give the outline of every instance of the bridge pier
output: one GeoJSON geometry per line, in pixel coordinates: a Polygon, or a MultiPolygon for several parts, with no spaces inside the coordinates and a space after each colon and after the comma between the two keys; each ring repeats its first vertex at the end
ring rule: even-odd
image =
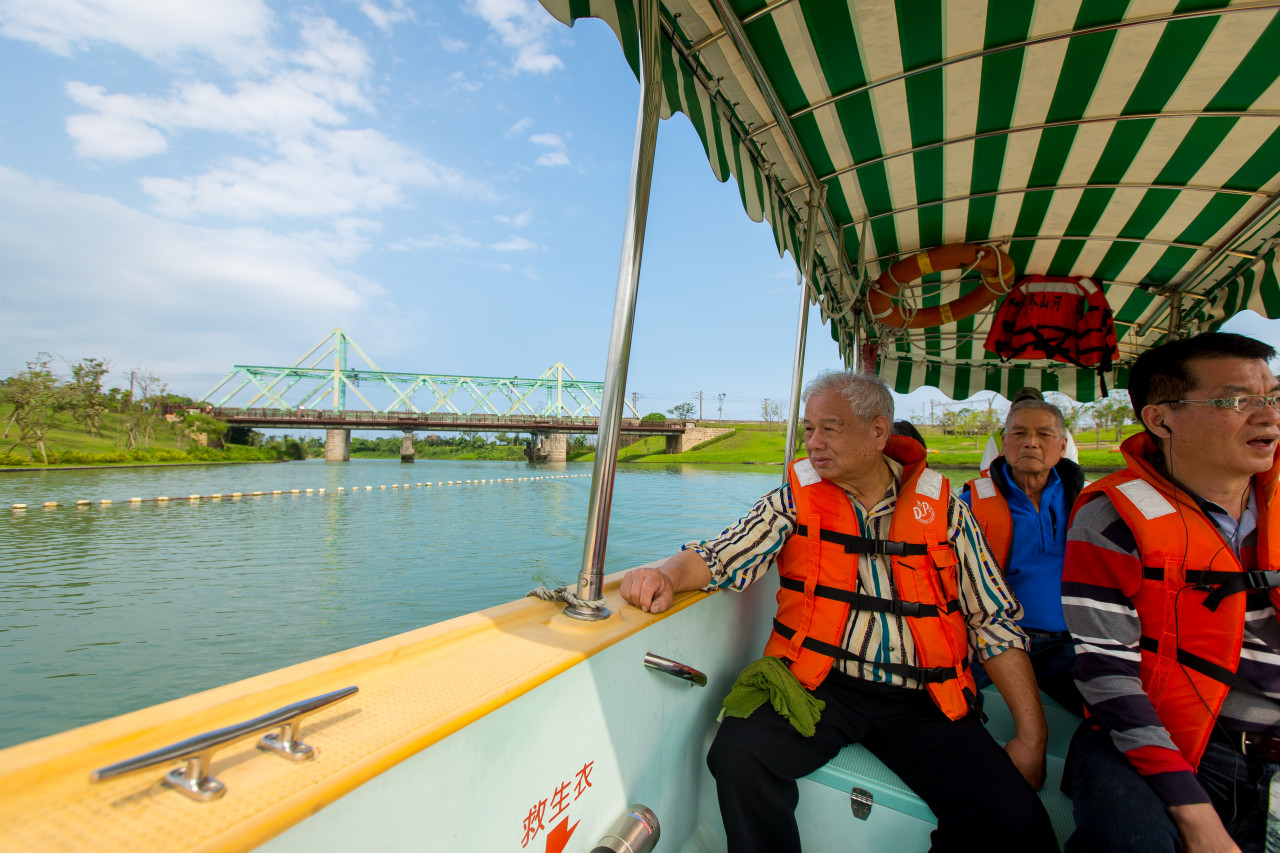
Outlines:
{"type": "Polygon", "coordinates": [[[526,458],[531,462],[563,462],[567,460],[568,437],[565,433],[542,431],[535,431],[526,445],[526,458]]]}
{"type": "Polygon", "coordinates": [[[402,438],[400,457],[401,463],[415,463],[415,451],[413,439],[414,433],[410,431],[406,431],[402,438]]]}
{"type": "Polygon", "coordinates": [[[350,429],[327,429],[325,444],[325,461],[333,461],[344,462],[350,460],[350,429]]]}

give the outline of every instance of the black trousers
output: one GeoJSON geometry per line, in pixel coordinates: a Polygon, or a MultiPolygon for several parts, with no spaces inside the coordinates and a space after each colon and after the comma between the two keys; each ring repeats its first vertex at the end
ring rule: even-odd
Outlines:
{"type": "Polygon", "coordinates": [[[748,719],[725,717],[706,759],[715,780],[730,853],[798,853],[801,849],[794,812],[798,799],[797,780],[822,766],[849,743],[861,743],[896,773],[930,806],[939,823],[932,835],[933,851],[1058,851],[1057,843],[1045,808],[1004,751],[986,731],[976,713],[955,722],[945,717],[926,692],[870,683],[833,670],[813,692],[826,703],[814,737],[803,737],[766,702],[748,719]]]}

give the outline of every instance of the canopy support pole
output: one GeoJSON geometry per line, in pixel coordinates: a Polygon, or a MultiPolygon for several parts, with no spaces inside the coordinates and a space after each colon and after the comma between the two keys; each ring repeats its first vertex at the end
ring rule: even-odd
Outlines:
{"type": "Polygon", "coordinates": [[[796,453],[795,449],[802,387],[809,312],[809,285],[812,280],[815,257],[817,221],[823,194],[820,190],[816,193],[811,187],[809,199],[808,215],[801,260],[797,268],[797,279],[800,286],[801,300],[793,365],[793,370],[786,435],[785,462],[783,475],[784,483],[788,478],[791,465],[794,461],[796,453]]]}
{"type": "MultiPolygon", "coordinates": [[[[605,378],[582,561],[576,595],[582,602],[595,602],[602,598],[605,553],[629,358],[658,128],[661,89],[658,0],[642,0],[639,4],[640,76],[640,103],[630,180],[628,209],[620,261],[605,378]]],[[[599,604],[568,605],[563,612],[571,617],[591,621],[608,618],[611,611],[599,604]]]]}

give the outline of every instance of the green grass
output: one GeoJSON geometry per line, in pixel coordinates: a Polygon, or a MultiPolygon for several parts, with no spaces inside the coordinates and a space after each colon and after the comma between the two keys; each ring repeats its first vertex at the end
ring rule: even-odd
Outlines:
{"type": "MultiPolygon", "coordinates": [[[[763,424],[727,424],[735,430],[734,434],[704,443],[693,450],[682,454],[666,454],[665,437],[651,436],[621,449],[618,463],[631,464],[657,463],[781,465],[785,454],[785,426],[776,424],[767,429],[763,424]]],[[[921,431],[930,450],[929,465],[941,468],[976,469],[980,462],[988,436],[947,436],[926,428],[921,431]]],[[[1112,430],[1104,430],[1099,437],[1091,430],[1075,435],[1082,467],[1092,470],[1113,470],[1123,467],[1122,455],[1110,449],[1118,446],[1112,430]]],[[[571,461],[592,461],[595,455],[589,452],[569,456],[571,461]]],[[[1125,426],[1123,434],[1125,438],[1141,429],[1136,425],[1125,426]]]]}
{"type": "MultiPolygon", "coordinates": [[[[784,459],[785,439],[785,427],[776,423],[768,430],[761,424],[723,424],[735,430],[732,434],[707,441],[690,451],[678,454],[666,454],[665,436],[650,436],[622,449],[619,454],[619,463],[646,463],[743,464],[780,465],[784,459]]],[[[574,461],[589,461],[594,459],[594,453],[586,453],[573,457],[574,461]]]]}
{"type": "MultiPolygon", "coordinates": [[[[274,450],[231,445],[224,449],[205,448],[184,437],[170,424],[162,422],[155,427],[150,447],[130,450],[124,448],[124,416],[113,412],[103,413],[99,434],[91,436],[64,414],[55,418],[54,425],[44,437],[50,465],[45,465],[37,449],[35,459],[30,459],[24,446],[11,447],[17,440],[19,433],[16,425],[10,428],[8,438],[0,438],[0,467],[51,467],[97,465],[167,464],[223,462],[273,461],[280,457],[274,450]]],[[[12,404],[0,404],[0,434],[12,413],[12,404]]]]}

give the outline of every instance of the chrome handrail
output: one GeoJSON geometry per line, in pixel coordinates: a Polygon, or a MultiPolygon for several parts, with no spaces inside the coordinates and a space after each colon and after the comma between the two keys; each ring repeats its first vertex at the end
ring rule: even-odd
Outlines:
{"type": "Polygon", "coordinates": [[[211,755],[216,748],[265,730],[279,728],[280,732],[270,732],[260,740],[258,747],[279,754],[296,762],[314,758],[314,749],[296,738],[302,717],[359,692],[355,685],[288,705],[241,723],[208,732],[91,772],[91,781],[101,781],[155,766],[180,761],[187,761],[184,767],[171,769],[165,776],[164,783],[193,799],[204,802],[220,798],[225,792],[225,785],[208,774],[211,755]]]}

